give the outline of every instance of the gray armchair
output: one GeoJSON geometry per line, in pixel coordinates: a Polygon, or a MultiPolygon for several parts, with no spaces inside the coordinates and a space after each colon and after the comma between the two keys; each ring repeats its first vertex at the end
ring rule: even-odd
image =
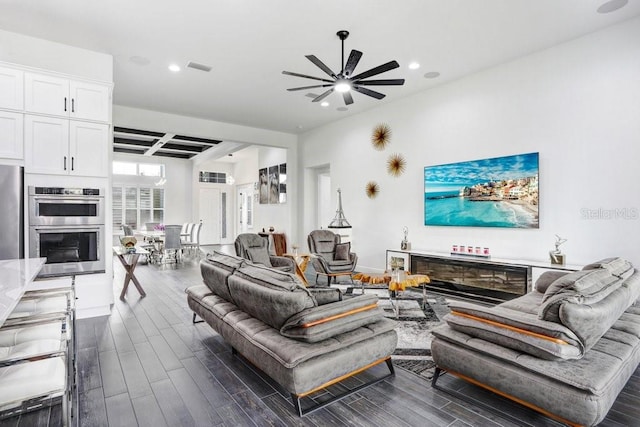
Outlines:
{"type": "Polygon", "coordinates": [[[256,234],[250,233],[245,233],[237,236],[234,244],[237,256],[247,259],[255,263],[261,264],[271,268],[286,272],[295,273],[295,261],[289,258],[269,254],[268,247],[268,240],[256,234]]]}
{"type": "Polygon", "coordinates": [[[332,278],[337,282],[337,277],[345,275],[351,277],[357,263],[357,255],[350,251],[350,243],[341,243],[340,236],[328,230],[313,230],[308,237],[308,244],[310,252],[315,256],[312,259],[312,264],[316,272],[316,283],[319,275],[326,275],[330,285],[332,278]]]}

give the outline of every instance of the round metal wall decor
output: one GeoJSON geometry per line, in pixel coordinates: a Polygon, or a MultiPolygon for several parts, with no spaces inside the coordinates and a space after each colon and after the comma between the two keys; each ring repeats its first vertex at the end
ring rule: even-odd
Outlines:
{"type": "Polygon", "coordinates": [[[372,144],[375,149],[380,151],[384,150],[389,143],[391,135],[391,130],[388,125],[383,123],[378,125],[374,128],[373,133],[371,139],[372,144]]]}
{"type": "Polygon", "coordinates": [[[401,175],[406,169],[406,161],[404,157],[400,154],[392,154],[387,161],[387,170],[389,174],[396,177],[401,175]]]}
{"type": "Polygon", "coordinates": [[[375,198],[378,194],[380,190],[378,185],[375,181],[371,181],[366,184],[366,195],[371,199],[375,198]]]}

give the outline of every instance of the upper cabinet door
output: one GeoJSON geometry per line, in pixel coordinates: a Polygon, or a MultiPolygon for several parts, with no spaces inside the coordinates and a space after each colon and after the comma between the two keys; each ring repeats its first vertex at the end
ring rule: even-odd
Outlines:
{"type": "Polygon", "coordinates": [[[24,157],[23,150],[23,114],[18,112],[0,110],[0,158],[22,159],[24,157]]]}
{"type": "Polygon", "coordinates": [[[69,80],[61,78],[31,73],[25,73],[25,110],[29,112],[55,115],[68,117],[71,106],[71,100],[69,96],[69,80]]]}
{"type": "Polygon", "coordinates": [[[23,99],[24,75],[24,71],[8,68],[0,67],[0,108],[16,110],[22,110],[24,106],[23,99]]]}
{"type": "Polygon", "coordinates": [[[69,114],[71,118],[84,119],[105,122],[109,122],[110,104],[110,91],[108,86],[96,84],[74,81],[70,81],[70,92],[71,102],[69,114]]]}

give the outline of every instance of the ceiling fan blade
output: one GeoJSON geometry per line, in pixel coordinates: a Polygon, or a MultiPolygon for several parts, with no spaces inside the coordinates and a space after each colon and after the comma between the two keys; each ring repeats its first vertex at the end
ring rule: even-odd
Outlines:
{"type": "Polygon", "coordinates": [[[336,78],[336,74],[320,60],[314,55],[306,55],[305,57],[308,59],[323,71],[330,76],[335,79],[336,78]]]}
{"type": "Polygon", "coordinates": [[[312,102],[318,102],[322,100],[332,93],[334,91],[333,87],[322,94],[312,100],[312,102]]]}
{"type": "Polygon", "coordinates": [[[292,88],[288,88],[287,91],[294,91],[310,89],[325,87],[329,87],[333,85],[331,84],[326,84],[322,85],[316,85],[301,87],[292,88]]]}
{"type": "Polygon", "coordinates": [[[343,97],[345,104],[345,105],[349,105],[353,103],[353,99],[351,93],[349,92],[343,92],[343,97]]]}
{"type": "Polygon", "coordinates": [[[353,85],[353,89],[356,91],[365,95],[367,95],[377,99],[383,99],[386,95],[369,89],[353,85]]]}
{"type": "Polygon", "coordinates": [[[360,85],[403,85],[405,81],[404,79],[382,79],[380,80],[358,81],[357,84],[360,85]]]}
{"type": "Polygon", "coordinates": [[[352,81],[357,82],[357,80],[361,80],[367,78],[399,67],[399,64],[394,60],[371,69],[350,78],[352,81]]]}
{"type": "Polygon", "coordinates": [[[317,80],[330,83],[334,82],[331,80],[311,76],[292,72],[286,71],[282,71],[282,74],[293,76],[317,80]]]}
{"type": "Polygon", "coordinates": [[[356,50],[352,50],[350,54],[344,69],[342,73],[345,77],[349,77],[353,72],[355,68],[359,62],[363,54],[362,52],[356,50]]]}

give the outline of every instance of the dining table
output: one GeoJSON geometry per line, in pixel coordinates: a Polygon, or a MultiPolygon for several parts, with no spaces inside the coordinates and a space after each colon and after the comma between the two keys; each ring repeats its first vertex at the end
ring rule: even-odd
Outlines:
{"type": "MultiPolygon", "coordinates": [[[[134,236],[140,236],[146,243],[145,247],[149,252],[149,259],[150,261],[155,257],[161,256],[163,250],[163,246],[165,235],[165,230],[134,230],[134,236]]],[[[180,233],[181,240],[190,238],[192,234],[188,233],[180,233]]]]}

